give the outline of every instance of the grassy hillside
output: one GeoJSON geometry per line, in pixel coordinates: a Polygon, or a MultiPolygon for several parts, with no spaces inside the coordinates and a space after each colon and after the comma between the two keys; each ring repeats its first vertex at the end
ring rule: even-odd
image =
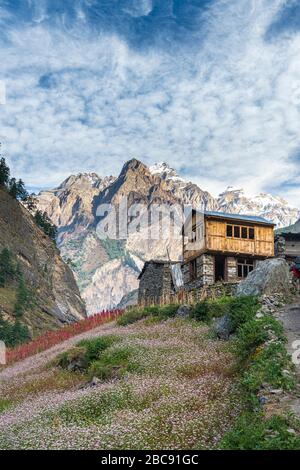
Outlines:
{"type": "Polygon", "coordinates": [[[179,318],[175,316],[176,306],[130,311],[118,320],[118,325],[112,323],[90,333],[82,339],[78,338],[57,350],[49,351],[37,370],[35,357],[22,364],[4,370],[1,375],[0,396],[0,449],[33,448],[120,449],[300,449],[299,424],[277,405],[276,412],[270,407],[260,405],[258,393],[262,385],[291,390],[294,385],[291,364],[284,347],[284,338],[280,324],[273,317],[255,318],[259,306],[255,298],[235,299],[224,298],[216,301],[204,302],[195,306],[191,313],[191,318],[179,318]],[[222,315],[225,311],[229,315],[236,333],[230,342],[216,340],[211,327],[213,317],[222,315]]]}

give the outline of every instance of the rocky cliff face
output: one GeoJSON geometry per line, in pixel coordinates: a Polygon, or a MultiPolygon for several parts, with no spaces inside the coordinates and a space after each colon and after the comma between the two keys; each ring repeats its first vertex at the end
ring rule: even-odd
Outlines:
{"type": "MultiPolygon", "coordinates": [[[[279,198],[266,195],[261,195],[256,198],[248,198],[241,189],[237,191],[229,188],[216,199],[207,192],[202,190],[196,185],[181,178],[174,170],[164,163],[148,167],[134,158],[125,164],[118,178],[110,177],[102,178],[95,174],[80,174],[69,178],[55,190],[43,192],[39,195],[40,208],[45,210],[59,229],[58,240],[62,255],[74,272],[83,297],[87,301],[88,313],[94,313],[102,309],[117,305],[130,292],[137,288],[137,276],[145,260],[153,258],[167,259],[169,255],[172,260],[179,260],[182,250],[181,241],[173,238],[147,241],[147,234],[141,229],[132,233],[125,240],[100,240],[97,234],[97,225],[100,219],[96,214],[100,204],[110,204],[118,210],[122,198],[126,197],[129,207],[138,203],[143,203],[145,210],[155,204],[188,204],[201,209],[260,215],[277,222],[281,225],[288,225],[287,221],[295,221],[299,213],[297,209],[290,208],[287,203],[279,198]]],[[[109,216],[104,220],[109,222],[109,216]]]]}
{"type": "MultiPolygon", "coordinates": [[[[0,250],[7,247],[18,262],[26,284],[33,295],[33,306],[31,310],[25,313],[24,321],[34,333],[53,328],[84,318],[86,314],[85,306],[80,296],[79,291],[72,272],[62,259],[58,250],[52,241],[39,229],[26,209],[13,199],[4,191],[0,189],[0,250]]],[[[0,297],[0,306],[3,314],[9,317],[10,309],[5,299],[0,297]]]]}

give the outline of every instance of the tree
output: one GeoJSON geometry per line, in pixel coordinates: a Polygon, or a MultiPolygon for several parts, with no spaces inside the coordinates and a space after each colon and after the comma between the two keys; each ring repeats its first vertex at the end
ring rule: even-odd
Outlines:
{"type": "Polygon", "coordinates": [[[10,170],[6,163],[6,161],[4,157],[3,156],[0,160],[0,187],[4,188],[8,186],[10,175],[10,170]]]}
{"type": "Polygon", "coordinates": [[[36,211],[37,208],[36,203],[36,198],[34,194],[29,195],[28,193],[27,195],[23,201],[24,206],[26,207],[28,211],[32,213],[36,211]]]}
{"type": "Polygon", "coordinates": [[[17,290],[16,301],[14,309],[14,313],[15,317],[20,318],[26,310],[30,307],[30,303],[31,299],[30,293],[26,286],[24,281],[23,276],[20,276],[19,282],[17,290]]]}
{"type": "Polygon", "coordinates": [[[24,182],[20,179],[18,181],[14,178],[11,178],[8,186],[9,194],[15,199],[21,200],[25,200],[28,195],[28,194],[25,188],[24,182]]]}
{"type": "Polygon", "coordinates": [[[49,236],[50,238],[54,240],[56,239],[57,231],[57,227],[53,224],[52,223],[46,212],[44,212],[44,213],[39,210],[37,210],[34,216],[34,218],[37,224],[41,227],[45,234],[49,236]]]}
{"type": "Polygon", "coordinates": [[[8,281],[8,280],[13,279],[16,274],[16,268],[11,252],[6,248],[5,248],[1,251],[0,256],[0,287],[4,287],[8,281]]]}

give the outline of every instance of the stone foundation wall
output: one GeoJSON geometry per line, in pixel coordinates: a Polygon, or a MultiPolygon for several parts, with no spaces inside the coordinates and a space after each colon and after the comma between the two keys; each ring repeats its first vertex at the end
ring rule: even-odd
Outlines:
{"type": "Polygon", "coordinates": [[[210,285],[214,283],[214,259],[213,255],[204,254],[196,258],[197,268],[197,278],[191,281],[190,278],[189,262],[183,265],[182,269],[184,282],[185,287],[191,289],[196,288],[200,288],[206,285],[210,285]]]}

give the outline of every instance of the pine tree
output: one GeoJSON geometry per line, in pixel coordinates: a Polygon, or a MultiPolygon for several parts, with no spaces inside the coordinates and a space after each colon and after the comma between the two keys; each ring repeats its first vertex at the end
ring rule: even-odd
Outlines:
{"type": "Polygon", "coordinates": [[[15,317],[20,318],[27,309],[29,308],[30,304],[30,293],[27,288],[25,282],[22,275],[20,277],[17,292],[16,301],[14,309],[14,313],[15,317]]]}
{"type": "Polygon", "coordinates": [[[37,210],[34,216],[34,218],[37,224],[38,225],[42,228],[46,235],[48,235],[51,239],[55,240],[56,239],[57,231],[57,227],[53,224],[52,223],[46,212],[43,213],[39,210],[37,210]]]}
{"type": "Polygon", "coordinates": [[[8,183],[9,183],[10,171],[9,167],[7,166],[6,161],[4,157],[3,156],[0,160],[0,187],[4,188],[7,187],[8,183]]]}
{"type": "Polygon", "coordinates": [[[14,178],[11,178],[9,182],[9,194],[15,199],[21,200],[25,200],[28,195],[28,194],[25,188],[24,182],[20,179],[18,181],[14,178]]]}
{"type": "Polygon", "coordinates": [[[11,252],[6,248],[5,248],[1,251],[0,256],[0,287],[4,287],[8,281],[9,280],[13,279],[16,273],[16,267],[13,261],[13,258],[11,252]]]}

